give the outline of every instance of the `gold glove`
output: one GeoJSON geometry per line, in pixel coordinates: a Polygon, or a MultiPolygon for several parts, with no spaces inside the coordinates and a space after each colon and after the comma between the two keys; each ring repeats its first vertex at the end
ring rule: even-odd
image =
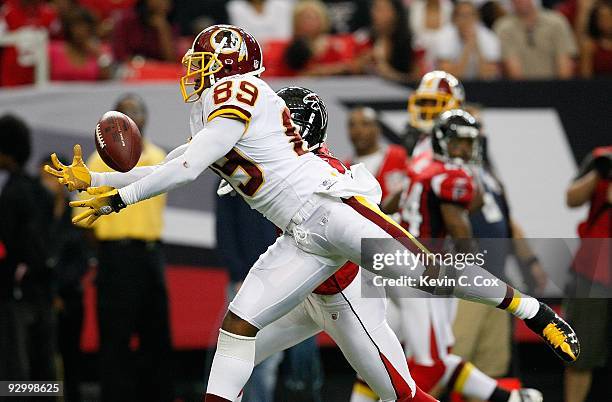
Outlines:
{"type": "Polygon", "coordinates": [[[87,193],[95,197],[86,200],[74,201],[69,203],[70,207],[81,207],[90,208],[86,211],[72,218],[72,222],[76,223],[88,218],[84,225],[88,226],[92,225],[100,216],[109,214],[113,212],[117,212],[126,207],[126,205],[121,198],[117,189],[109,186],[104,186],[100,187],[90,187],[86,189],[87,193]]]}
{"type": "Polygon", "coordinates": [[[51,160],[55,168],[55,169],[48,165],[44,165],[44,170],[48,173],[58,178],[59,183],[65,185],[69,191],[80,190],[84,190],[91,186],[91,176],[87,167],[82,158],[82,153],[80,145],[76,144],[74,147],[74,155],[72,164],[69,166],[65,166],[60,162],[55,153],[51,154],[51,160]]]}

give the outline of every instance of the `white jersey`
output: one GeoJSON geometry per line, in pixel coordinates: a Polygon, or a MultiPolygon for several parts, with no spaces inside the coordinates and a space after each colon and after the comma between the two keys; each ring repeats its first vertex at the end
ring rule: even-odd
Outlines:
{"type": "Polygon", "coordinates": [[[194,136],[212,120],[219,117],[241,120],[245,123],[245,130],[243,135],[231,151],[211,165],[212,169],[231,184],[233,188],[241,194],[249,205],[261,213],[279,228],[285,229],[292,217],[309,198],[322,186],[327,186],[338,174],[326,163],[307,150],[296,128],[291,121],[290,114],[283,100],[261,79],[251,76],[235,76],[220,80],[211,88],[205,91],[201,98],[193,106],[190,119],[191,131],[194,136]]]}

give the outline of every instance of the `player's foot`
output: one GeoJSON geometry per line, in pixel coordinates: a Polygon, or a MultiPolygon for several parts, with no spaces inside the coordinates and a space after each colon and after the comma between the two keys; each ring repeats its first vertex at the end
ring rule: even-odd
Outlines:
{"type": "Polygon", "coordinates": [[[511,396],[508,402],[543,402],[543,396],[541,392],[535,389],[525,388],[523,389],[515,390],[511,391],[511,396]]]}
{"type": "Polygon", "coordinates": [[[580,352],[580,345],[576,334],[567,322],[560,317],[549,307],[540,301],[540,307],[537,313],[533,318],[524,320],[527,326],[544,340],[560,358],[567,362],[573,362],[577,359],[580,352]]]}

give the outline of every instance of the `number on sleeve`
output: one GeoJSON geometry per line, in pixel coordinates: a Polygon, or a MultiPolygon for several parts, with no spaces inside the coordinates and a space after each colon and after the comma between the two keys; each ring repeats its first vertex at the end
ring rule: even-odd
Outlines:
{"type": "Polygon", "coordinates": [[[263,172],[257,164],[249,160],[234,148],[224,157],[228,160],[222,165],[216,163],[211,167],[229,177],[233,177],[239,169],[245,173],[248,177],[246,181],[239,184],[237,188],[247,196],[253,197],[261,187],[264,182],[263,172]]]}

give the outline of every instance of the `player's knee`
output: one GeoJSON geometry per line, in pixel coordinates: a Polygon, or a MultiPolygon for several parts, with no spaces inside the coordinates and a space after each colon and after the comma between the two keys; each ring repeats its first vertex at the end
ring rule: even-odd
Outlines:
{"type": "Polygon", "coordinates": [[[255,337],[258,331],[258,328],[249,323],[229,310],[225,316],[222,326],[222,329],[233,334],[238,335],[251,337],[255,337]]]}

